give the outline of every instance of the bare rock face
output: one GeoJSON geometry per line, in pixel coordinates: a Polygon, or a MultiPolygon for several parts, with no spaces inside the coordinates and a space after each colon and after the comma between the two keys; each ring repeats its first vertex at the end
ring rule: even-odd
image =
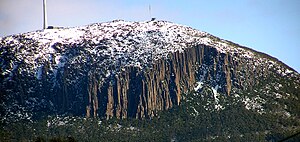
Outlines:
{"type": "Polygon", "coordinates": [[[194,90],[195,86],[200,82],[213,86],[216,91],[229,97],[233,94],[243,90],[251,89],[254,85],[263,81],[268,75],[275,74],[292,79],[299,83],[299,74],[279,61],[269,56],[218,38],[206,33],[172,23],[163,21],[137,22],[111,21],[113,22],[95,24],[83,27],[63,29],[52,29],[11,36],[0,39],[0,43],[1,87],[1,115],[2,121],[12,121],[20,119],[33,119],[53,114],[74,115],[89,117],[99,117],[109,119],[113,117],[121,119],[128,118],[150,118],[156,116],[157,112],[169,109],[180,104],[183,94],[194,90]]]}
{"type": "MultiPolygon", "coordinates": [[[[162,59],[155,62],[151,67],[141,70],[136,67],[130,67],[124,68],[124,70],[103,85],[98,87],[93,81],[88,85],[92,85],[88,88],[96,88],[92,91],[89,91],[89,106],[86,108],[92,108],[94,112],[99,109],[98,102],[104,104],[100,110],[100,115],[104,116],[108,118],[114,117],[121,118],[133,117],[137,118],[152,117],[159,111],[168,109],[175,105],[180,105],[181,93],[187,92],[193,88],[196,81],[197,72],[202,64],[208,65],[212,62],[210,59],[222,60],[225,62],[219,63],[220,69],[215,69],[213,74],[207,74],[205,79],[212,79],[220,75],[224,75],[224,80],[219,83],[224,85],[223,91],[230,94],[231,84],[231,80],[228,59],[228,54],[222,57],[218,54],[213,54],[218,52],[211,47],[201,46],[196,47],[190,48],[183,52],[175,52],[169,55],[168,59],[162,59]]],[[[98,114],[95,112],[94,116],[98,114]]]]}
{"type": "MultiPolygon", "coordinates": [[[[93,115],[109,118],[115,117],[120,118],[125,118],[129,117],[138,118],[146,118],[153,117],[159,111],[168,109],[180,104],[181,94],[191,91],[195,86],[195,82],[200,80],[212,84],[218,85],[218,91],[229,96],[233,88],[247,89],[245,86],[251,86],[260,81],[255,79],[268,75],[268,71],[264,72],[263,66],[257,66],[255,70],[247,72],[248,78],[245,78],[239,74],[245,69],[250,70],[247,64],[243,63],[243,59],[237,60],[228,54],[218,52],[215,48],[203,45],[199,45],[195,47],[188,48],[183,52],[175,52],[170,54],[167,59],[158,60],[150,67],[142,70],[137,67],[126,67],[117,75],[113,77],[107,82],[101,86],[97,86],[96,80],[92,80],[89,84],[89,97],[89,104],[86,108],[92,108],[93,115]],[[103,105],[99,108],[99,101],[103,105]],[[96,112],[99,110],[99,114],[96,112]]],[[[247,63],[254,64],[253,62],[247,60],[247,63]]],[[[89,116],[90,112],[85,115],[89,116]]]]}

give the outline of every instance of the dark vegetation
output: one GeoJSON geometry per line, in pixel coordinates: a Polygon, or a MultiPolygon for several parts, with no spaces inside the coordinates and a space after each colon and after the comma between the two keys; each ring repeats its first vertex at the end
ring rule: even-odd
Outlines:
{"type": "MultiPolygon", "coordinates": [[[[194,97],[191,101],[187,102],[183,101],[181,105],[167,111],[161,112],[156,118],[143,120],[133,119],[120,120],[116,119],[106,120],[101,120],[94,118],[84,119],[86,118],[74,117],[62,118],[59,120],[55,117],[51,117],[34,122],[26,121],[11,124],[1,127],[0,135],[1,141],[51,141],[55,142],[90,141],[168,141],[172,140],[179,141],[267,141],[278,141],[293,136],[286,141],[296,141],[300,140],[299,135],[292,136],[299,132],[300,123],[291,119],[282,119],[280,123],[277,115],[269,114],[259,114],[251,110],[245,109],[244,104],[240,103],[228,106],[223,110],[217,111],[207,111],[200,105],[191,105],[198,101],[201,105],[207,102],[199,97],[194,97]],[[192,115],[195,108],[199,115],[192,115]]],[[[185,95],[186,99],[193,95],[185,95]]]]}

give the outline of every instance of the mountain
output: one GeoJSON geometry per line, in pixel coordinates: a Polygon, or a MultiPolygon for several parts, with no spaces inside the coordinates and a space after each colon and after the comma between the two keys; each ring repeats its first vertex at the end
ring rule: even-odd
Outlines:
{"type": "MultiPolygon", "coordinates": [[[[169,138],[174,141],[211,140],[222,138],[229,139],[234,136],[249,138],[255,133],[259,140],[278,140],[300,131],[300,74],[275,58],[268,55],[217,37],[205,32],[188,27],[165,21],[128,22],[121,20],[116,20],[110,22],[93,24],[80,27],[47,29],[4,37],[0,39],[0,59],[1,73],[0,82],[1,98],[0,102],[2,133],[3,137],[14,137],[11,124],[24,127],[20,122],[25,122],[30,125],[30,129],[36,127],[36,122],[45,123],[45,132],[50,131],[50,127],[69,126],[65,123],[76,124],[87,120],[108,123],[105,127],[109,129],[112,136],[119,132],[122,127],[119,123],[114,127],[109,122],[120,122],[132,123],[136,121],[146,123],[147,127],[129,125],[127,130],[147,132],[156,128],[147,126],[155,122],[158,133],[171,134],[160,138],[169,138]],[[164,126],[178,127],[177,131],[165,132],[164,126]],[[184,132],[190,132],[193,136],[188,137],[184,132]],[[254,122],[253,126],[246,126],[248,122],[254,122]],[[274,135],[273,130],[281,130],[274,135]],[[234,124],[233,119],[240,124],[234,124]]],[[[39,135],[31,133],[31,137],[24,137],[32,140],[39,135]]],[[[25,125],[28,132],[29,126],[25,125]]]]}

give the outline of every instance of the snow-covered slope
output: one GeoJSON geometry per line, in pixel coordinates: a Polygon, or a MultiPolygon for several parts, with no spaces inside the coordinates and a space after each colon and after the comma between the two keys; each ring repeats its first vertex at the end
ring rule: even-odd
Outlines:
{"type": "MultiPolygon", "coordinates": [[[[63,62],[66,57],[60,53],[72,47],[59,46],[59,45],[86,44],[86,42],[94,46],[84,49],[94,55],[106,55],[111,57],[115,60],[121,58],[125,58],[122,64],[127,65],[143,66],[146,63],[166,57],[171,52],[182,51],[186,48],[201,44],[212,46],[222,53],[238,54],[250,59],[255,58],[254,53],[237,46],[231,46],[232,44],[227,41],[219,39],[205,32],[200,31],[184,26],[165,21],[130,22],[128,22],[121,20],[115,20],[115,21],[104,23],[97,23],[87,26],[68,28],[48,29],[1,38],[1,50],[14,47],[16,51],[16,60],[20,61],[24,60],[25,63],[33,65],[30,71],[35,70],[39,74],[39,64],[36,60],[45,60],[47,61],[54,60],[58,68],[63,66],[63,62]],[[30,47],[26,47],[27,42],[32,42],[35,44],[30,47]],[[53,59],[53,53],[57,56],[53,59]],[[31,52],[34,47],[35,53],[31,52]],[[24,41],[20,41],[20,36],[24,41]]],[[[4,76],[14,69],[14,62],[12,61],[10,67],[4,67],[4,76]]],[[[294,72],[288,69],[278,71],[284,75],[294,72]]],[[[274,62],[270,61],[270,67],[277,66],[274,62]]],[[[4,50],[1,55],[5,55],[4,50]]]]}
{"type": "MultiPolygon", "coordinates": [[[[1,90],[1,105],[4,109],[2,115],[3,120],[23,116],[31,119],[32,111],[36,113],[49,109],[57,113],[71,113],[80,114],[86,110],[86,115],[96,115],[110,117],[115,115],[119,117],[131,116],[135,117],[152,116],[159,110],[167,109],[180,102],[180,93],[190,90],[196,85],[195,91],[198,91],[203,83],[208,83],[216,94],[222,93],[229,95],[235,92],[235,88],[246,90],[251,88],[260,78],[268,76],[271,72],[285,78],[290,78],[299,84],[299,74],[290,68],[274,58],[228,41],[220,39],[207,33],[188,27],[165,21],[130,22],[119,20],[109,22],[97,23],[81,27],[48,29],[0,38],[0,47],[1,90]],[[129,95],[135,93],[140,90],[141,95],[131,101],[129,95]],[[133,86],[130,80],[138,80],[140,84],[133,86]],[[135,106],[136,110],[129,110],[125,110],[135,106]],[[157,80],[160,82],[151,82],[146,80],[157,80]],[[147,88],[142,92],[139,88],[147,88]],[[145,72],[144,75],[138,72],[145,72]]],[[[252,102],[246,98],[244,102],[252,102]]]]}

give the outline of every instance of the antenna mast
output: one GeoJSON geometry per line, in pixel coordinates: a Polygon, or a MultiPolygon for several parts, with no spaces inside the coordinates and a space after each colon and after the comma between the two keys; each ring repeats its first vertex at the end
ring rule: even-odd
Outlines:
{"type": "Polygon", "coordinates": [[[151,5],[149,3],[149,10],[150,20],[152,18],[151,11],[151,5]]]}
{"type": "Polygon", "coordinates": [[[46,29],[47,29],[47,15],[46,4],[46,0],[43,0],[43,18],[44,22],[43,20],[44,24],[43,22],[43,28],[46,29]]]}

